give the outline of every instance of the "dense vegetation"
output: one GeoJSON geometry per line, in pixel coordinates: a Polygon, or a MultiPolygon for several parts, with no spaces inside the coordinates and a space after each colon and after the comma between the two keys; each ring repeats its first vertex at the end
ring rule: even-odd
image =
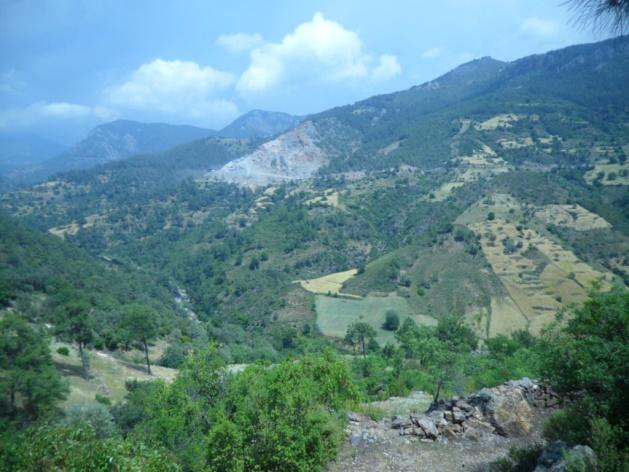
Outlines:
{"type": "Polygon", "coordinates": [[[628,69],[626,37],[592,45],[580,46],[507,64],[487,58],[465,65],[428,84],[311,116],[330,164],[311,180],[254,188],[215,181],[203,174],[254,149],[258,140],[208,138],[156,155],[137,156],[93,169],[68,173],[44,184],[1,196],[0,231],[0,377],[2,426],[0,468],[11,470],[321,470],[334,458],[341,441],[348,408],[379,414],[362,403],[424,390],[436,401],[525,376],[548,380],[565,401],[564,408],[547,423],[547,438],[592,445],[610,472],[627,460],[627,370],[629,206],[626,189],[629,98],[623,81],[628,69]],[[86,406],[59,405],[69,391],[53,356],[78,352],[81,381],[91,381],[90,352],[116,361],[135,346],[141,354],[131,367],[149,374],[163,366],[179,369],[174,381],[127,382],[124,402],[100,393],[86,406]],[[335,321],[351,302],[363,307],[351,322],[331,334],[323,332],[323,314],[335,321]],[[316,289],[304,283],[353,269],[352,274],[335,288],[316,289]],[[549,321],[557,310],[565,316],[544,330],[515,303],[531,304],[531,313],[549,321]],[[583,305],[592,287],[606,290],[583,305]],[[322,313],[321,300],[339,310],[322,313]],[[65,342],[51,356],[50,343],[65,342]],[[509,324],[514,311],[521,324],[509,324]],[[504,323],[494,330],[492,318],[504,323]]]}
{"type": "MultiPolygon", "coordinates": [[[[127,401],[118,405],[74,411],[59,419],[50,408],[57,393],[33,397],[25,404],[30,416],[4,416],[6,429],[0,461],[3,467],[25,470],[53,470],[58,466],[104,470],[321,470],[334,456],[343,434],[344,410],[356,407],[359,400],[405,393],[410,388],[422,387],[438,396],[465,391],[526,374],[545,376],[563,397],[566,407],[549,419],[545,434],[551,439],[561,438],[569,443],[590,444],[597,452],[604,470],[620,470],[627,459],[627,417],[622,412],[627,398],[627,334],[629,327],[629,294],[618,292],[597,295],[564,321],[560,316],[558,324],[537,340],[524,333],[490,339],[485,350],[475,351],[476,336],[455,317],[447,318],[435,329],[422,329],[408,322],[399,329],[400,348],[389,346],[352,361],[352,367],[329,350],[274,365],[258,364],[240,373],[229,373],[213,345],[189,355],[172,385],[161,382],[129,383],[127,401]],[[39,421],[16,434],[13,429],[35,420],[39,421]],[[385,393],[375,385],[385,385],[389,392],[385,393]]],[[[29,358],[30,352],[46,345],[30,333],[22,346],[11,348],[15,359],[29,358]]],[[[50,372],[44,365],[28,370],[34,382],[50,381],[50,372]]],[[[2,321],[2,329],[31,329],[15,315],[2,321]]]]}

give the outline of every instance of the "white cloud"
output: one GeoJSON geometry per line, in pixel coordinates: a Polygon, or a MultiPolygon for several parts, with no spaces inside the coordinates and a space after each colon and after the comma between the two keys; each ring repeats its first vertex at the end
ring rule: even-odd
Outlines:
{"type": "Polygon", "coordinates": [[[6,128],[11,127],[27,126],[39,122],[49,120],[94,119],[98,121],[107,121],[115,119],[117,116],[116,112],[108,108],[100,106],[91,106],[80,104],[65,102],[37,102],[22,108],[12,108],[3,110],[0,115],[0,127],[6,128]]]}
{"type": "MultiPolygon", "coordinates": [[[[265,43],[253,49],[250,53],[250,65],[241,76],[235,88],[242,93],[262,92],[288,80],[299,81],[312,81],[335,82],[370,77],[369,65],[371,58],[363,49],[362,41],[357,33],[346,29],[337,22],[326,19],[322,13],[316,13],[312,20],[298,25],[293,32],[288,34],[278,43],[265,43]]],[[[385,56],[377,67],[380,71],[379,75],[386,71],[390,74],[395,68],[394,56],[385,56]]]]}
{"type": "Polygon", "coordinates": [[[546,38],[556,36],[560,30],[560,26],[557,22],[536,17],[532,17],[524,19],[520,25],[520,32],[529,35],[539,37],[544,37],[546,38]]]}
{"type": "Polygon", "coordinates": [[[158,59],[144,64],[134,71],[129,80],[108,90],[107,95],[112,102],[119,106],[168,111],[176,110],[206,99],[214,93],[226,89],[236,80],[232,74],[214,69],[208,66],[202,67],[195,62],[174,60],[170,61],[158,59]]]}
{"type": "Polygon", "coordinates": [[[216,41],[217,44],[223,47],[228,51],[232,53],[237,53],[250,50],[257,46],[261,45],[264,41],[261,35],[257,34],[236,33],[234,34],[225,34],[218,37],[216,41]]]}
{"type": "Polygon", "coordinates": [[[216,95],[232,86],[235,81],[235,75],[206,66],[201,66],[195,62],[175,60],[171,61],[156,59],[137,68],[126,82],[108,89],[105,94],[108,101],[120,108],[148,112],[156,112],[179,119],[192,119],[202,123],[219,123],[237,116],[238,110],[236,105],[216,95]]]}
{"type": "Polygon", "coordinates": [[[371,72],[375,80],[386,80],[396,76],[400,74],[402,69],[398,61],[396,56],[391,55],[387,54],[380,55],[380,57],[378,66],[371,72]]]}
{"type": "Polygon", "coordinates": [[[441,47],[434,47],[426,50],[421,53],[421,57],[429,59],[438,57],[439,56],[445,52],[445,49],[441,47]]]}

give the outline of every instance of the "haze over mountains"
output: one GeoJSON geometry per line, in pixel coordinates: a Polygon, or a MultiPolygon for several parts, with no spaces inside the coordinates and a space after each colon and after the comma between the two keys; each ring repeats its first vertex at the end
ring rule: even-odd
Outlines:
{"type": "MultiPolygon", "coordinates": [[[[576,46],[507,63],[486,57],[463,65],[430,82],[399,92],[375,97],[310,116],[294,128],[269,139],[207,137],[162,153],[118,160],[92,170],[82,171],[3,197],[3,206],[14,215],[22,215],[39,227],[71,239],[99,254],[103,251],[142,265],[148,262],[129,252],[131,246],[144,245],[148,238],[197,263],[214,267],[210,275],[186,276],[186,288],[197,311],[207,318],[218,316],[228,324],[234,314],[268,326],[279,308],[276,302],[260,304],[260,296],[282,300],[297,296],[291,280],[308,279],[363,266],[365,270],[344,282],[343,291],[364,298],[383,291],[402,298],[390,302],[410,313],[428,317],[454,311],[471,316],[485,312],[477,330],[485,335],[526,327],[536,333],[561,306],[584,299],[591,282],[607,286],[624,283],[628,273],[626,201],[629,94],[623,83],[629,69],[629,38],[622,37],[598,43],[576,46]],[[217,224],[239,241],[242,236],[250,243],[227,250],[209,236],[217,224]],[[227,269],[236,260],[259,260],[263,252],[267,258],[253,280],[246,265],[227,269]],[[224,277],[228,286],[241,287],[235,292],[222,284],[209,291],[206,282],[224,277]],[[452,246],[437,262],[430,252],[443,244],[452,246]],[[214,248],[204,257],[190,249],[201,244],[214,248]],[[596,246],[588,243],[592,230],[600,234],[596,246]],[[502,241],[497,255],[490,234],[502,241]],[[228,208],[216,195],[231,195],[228,208]],[[550,264],[555,258],[565,259],[561,269],[550,264]],[[281,238],[268,240],[269,225],[281,238]],[[258,286],[268,276],[274,288],[258,286]],[[562,281],[572,273],[577,274],[573,282],[562,281]],[[217,261],[215,251],[226,251],[217,261]],[[459,290],[449,289],[458,280],[459,290]]],[[[308,315],[319,320],[332,316],[324,294],[317,295],[322,311],[308,315]]],[[[304,309],[313,302],[306,296],[297,305],[304,309]]],[[[251,122],[260,123],[260,113],[254,113],[251,122]]]]}
{"type": "Polygon", "coordinates": [[[35,136],[14,136],[0,136],[0,144],[3,154],[0,161],[0,173],[4,168],[5,180],[14,186],[32,183],[42,180],[58,172],[85,169],[138,154],[145,154],[162,152],[179,145],[210,136],[221,136],[233,138],[264,138],[272,136],[296,125],[301,119],[287,114],[257,110],[253,110],[243,115],[226,127],[218,131],[183,125],[173,125],[161,123],[143,123],[127,120],[118,120],[98,126],[91,131],[85,139],[63,152],[64,147],[35,136]]]}

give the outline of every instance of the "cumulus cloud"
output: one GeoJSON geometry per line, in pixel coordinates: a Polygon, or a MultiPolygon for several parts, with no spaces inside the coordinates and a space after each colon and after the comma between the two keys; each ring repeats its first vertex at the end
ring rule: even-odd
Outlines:
{"type": "Polygon", "coordinates": [[[3,110],[0,116],[0,127],[6,127],[27,126],[41,121],[50,120],[95,119],[98,121],[108,121],[116,118],[117,114],[112,110],[106,107],[100,106],[90,106],[81,104],[65,102],[37,102],[22,108],[12,108],[3,110]]]}
{"type": "Polygon", "coordinates": [[[187,61],[155,59],[138,67],[128,80],[107,90],[105,95],[109,102],[120,108],[161,113],[178,117],[200,119],[205,117],[211,122],[218,122],[235,117],[239,113],[236,105],[226,100],[217,98],[217,94],[229,88],[235,81],[235,76],[230,73],[218,70],[208,66],[201,66],[195,62],[187,61]]]}
{"type": "Polygon", "coordinates": [[[387,80],[400,74],[402,69],[398,61],[396,56],[391,55],[387,54],[382,54],[380,57],[378,66],[374,69],[372,73],[373,77],[377,80],[387,80]]]}
{"type": "Polygon", "coordinates": [[[434,47],[426,50],[421,53],[421,57],[424,58],[428,59],[435,58],[441,55],[445,52],[445,49],[441,47],[434,47]]]}
{"type": "Polygon", "coordinates": [[[257,46],[261,45],[264,41],[261,35],[257,34],[237,33],[233,34],[225,34],[218,37],[216,43],[224,48],[228,51],[233,53],[237,53],[250,50],[257,46]]]}
{"type": "Polygon", "coordinates": [[[529,17],[522,21],[520,25],[520,32],[528,35],[546,38],[556,36],[560,30],[560,24],[552,20],[549,20],[536,17],[529,17]]]}
{"type": "Polygon", "coordinates": [[[214,69],[208,66],[202,67],[195,62],[174,60],[170,61],[156,59],[151,62],[143,64],[135,70],[129,80],[108,90],[108,96],[111,101],[119,106],[145,108],[168,111],[195,102],[200,99],[205,100],[209,96],[230,86],[236,80],[232,74],[214,69]]]}
{"type": "MultiPolygon", "coordinates": [[[[261,92],[271,88],[289,79],[298,80],[319,80],[325,82],[336,82],[351,79],[360,79],[369,77],[370,56],[364,51],[361,39],[357,33],[346,29],[337,22],[326,19],[322,13],[316,13],[312,20],[298,25],[293,32],[288,34],[278,43],[265,43],[253,49],[250,53],[251,62],[238,81],[236,87],[240,93],[261,92]]],[[[378,75],[383,77],[387,74],[399,73],[399,64],[394,56],[383,55],[378,66],[378,75]]]]}

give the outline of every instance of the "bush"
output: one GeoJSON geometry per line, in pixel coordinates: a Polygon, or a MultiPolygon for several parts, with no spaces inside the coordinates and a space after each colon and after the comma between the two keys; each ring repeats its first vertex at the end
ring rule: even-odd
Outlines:
{"type": "Polygon", "coordinates": [[[108,397],[101,395],[97,393],[96,395],[95,393],[95,399],[98,403],[108,406],[112,405],[111,404],[111,399],[108,397]]]}
{"type": "Polygon", "coordinates": [[[394,310],[388,310],[385,314],[385,320],[382,326],[383,329],[390,331],[395,331],[399,328],[400,324],[400,318],[398,313],[394,310]]]}
{"type": "Polygon", "coordinates": [[[82,424],[86,424],[90,426],[98,438],[104,438],[112,436],[116,433],[116,428],[113,417],[107,408],[101,404],[95,405],[74,405],[68,410],[65,417],[62,421],[62,424],[70,426],[78,426],[82,424]]]}
{"type": "Polygon", "coordinates": [[[68,347],[64,346],[61,346],[55,351],[59,354],[63,356],[69,356],[70,351],[69,351],[68,347]]]}
{"type": "Polygon", "coordinates": [[[543,436],[550,442],[561,440],[572,446],[579,444],[588,444],[590,437],[590,425],[587,418],[582,411],[577,411],[570,409],[564,409],[556,412],[545,421],[543,428],[543,436]]]}
{"type": "Polygon", "coordinates": [[[499,459],[491,463],[489,469],[490,472],[530,472],[534,470],[543,448],[539,443],[528,447],[518,447],[516,446],[511,448],[506,458],[499,459]]]}
{"type": "Polygon", "coordinates": [[[100,439],[88,425],[68,425],[66,426],[40,426],[32,427],[16,435],[6,435],[0,438],[3,447],[0,447],[0,470],[18,470],[28,472],[72,470],[101,472],[118,471],[141,472],[175,472],[180,470],[171,457],[161,449],[150,448],[143,444],[129,440],[123,440],[114,437],[104,440],[100,439]]]}

